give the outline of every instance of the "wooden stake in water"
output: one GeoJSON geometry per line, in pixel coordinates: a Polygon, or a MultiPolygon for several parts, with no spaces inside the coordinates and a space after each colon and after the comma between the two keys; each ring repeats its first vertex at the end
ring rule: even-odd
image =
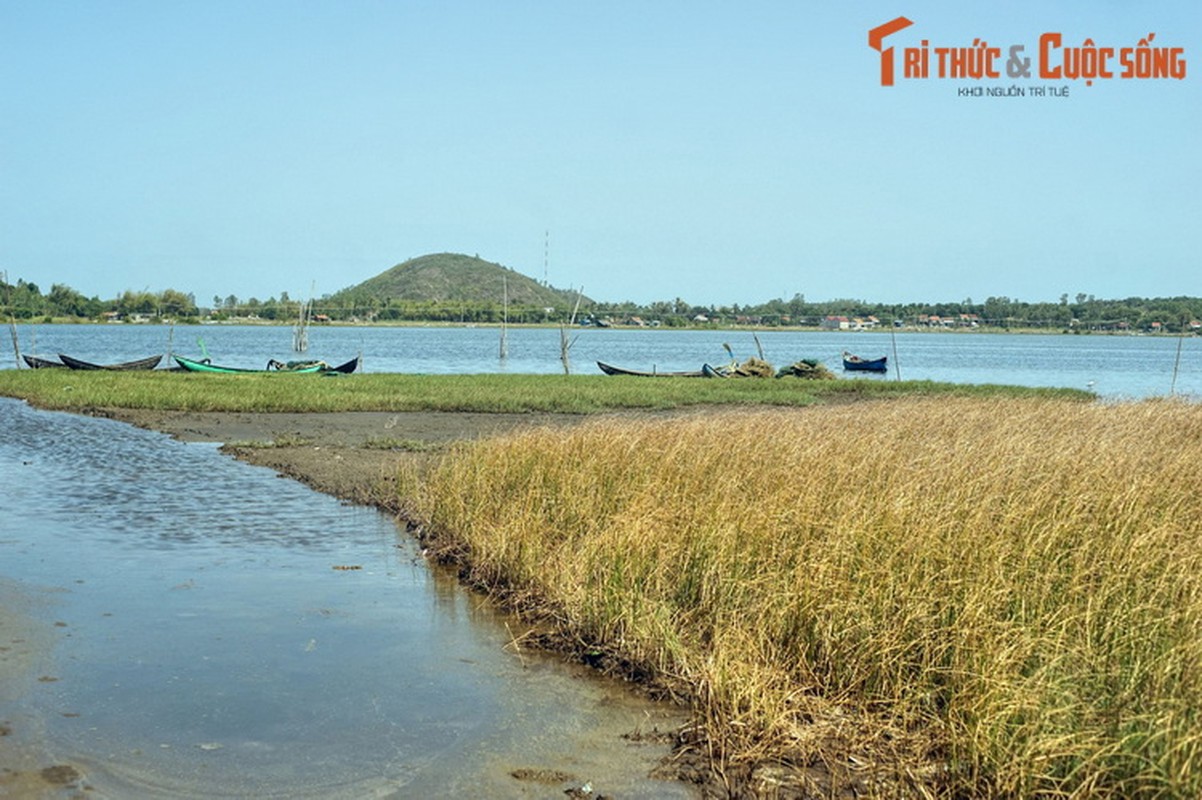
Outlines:
{"type": "Polygon", "coordinates": [[[312,309],[312,295],[315,290],[315,281],[311,288],[310,297],[308,301],[300,303],[298,320],[293,332],[293,351],[302,353],[307,351],[308,345],[307,330],[312,309]]]}
{"type": "MultiPolygon", "coordinates": [[[[575,342],[575,337],[569,341],[566,331],[566,327],[561,324],[560,356],[563,366],[565,375],[570,373],[570,367],[569,352],[571,347],[575,342]]],[[[575,306],[569,321],[570,325],[574,326],[582,296],[583,286],[579,290],[576,300],[575,306]]]]}
{"type": "Polygon", "coordinates": [[[21,362],[19,344],[17,330],[15,326],[15,319],[10,312],[10,330],[16,363],[18,370],[21,366],[21,362]]]}
{"type": "Polygon", "coordinates": [[[8,283],[7,278],[7,271],[0,273],[0,283],[3,283],[5,287],[5,298],[9,313],[10,330],[16,363],[16,368],[21,369],[21,361],[18,336],[15,324],[15,317],[12,312],[11,305],[11,287],[8,283]]]}
{"type": "Polygon", "coordinates": [[[1179,370],[1179,367],[1186,326],[1185,320],[1183,318],[1182,326],[1178,341],[1170,391],[1171,396],[1175,394],[1175,386],[1179,370]]]}
{"type": "Polygon", "coordinates": [[[507,307],[508,303],[507,298],[507,277],[503,275],[503,315],[500,336],[500,343],[499,356],[502,361],[507,360],[507,307]]]}
{"type": "Polygon", "coordinates": [[[894,366],[896,377],[899,382],[902,380],[899,361],[898,360],[897,352],[895,331],[891,329],[892,348],[893,350],[894,366]]]}

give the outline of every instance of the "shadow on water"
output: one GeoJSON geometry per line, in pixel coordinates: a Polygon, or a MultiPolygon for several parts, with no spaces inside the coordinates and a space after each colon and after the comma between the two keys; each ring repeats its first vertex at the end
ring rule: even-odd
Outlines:
{"type": "Polygon", "coordinates": [[[6,495],[0,526],[0,751],[9,770],[0,776],[0,794],[31,775],[50,797],[87,787],[91,797],[389,797],[438,796],[553,797],[582,784],[621,797],[688,797],[685,787],[647,778],[667,746],[629,740],[624,734],[670,729],[682,721],[681,712],[641,700],[626,688],[547,657],[514,650],[504,620],[422,560],[410,538],[378,511],[344,504],[217,453],[215,445],[186,444],[115,422],[33,410],[17,401],[0,398],[0,482],[6,495]]]}

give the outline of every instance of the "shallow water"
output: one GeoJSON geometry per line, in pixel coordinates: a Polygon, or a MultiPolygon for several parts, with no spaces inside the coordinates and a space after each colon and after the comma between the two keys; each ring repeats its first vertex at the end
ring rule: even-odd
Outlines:
{"type": "Polygon", "coordinates": [[[4,495],[0,526],[0,572],[5,596],[21,598],[24,607],[4,606],[54,643],[47,657],[32,656],[14,676],[10,659],[0,717],[12,729],[0,746],[39,765],[70,764],[85,774],[91,797],[403,797],[430,796],[553,797],[573,782],[622,797],[686,797],[685,788],[645,778],[665,748],[626,741],[622,734],[680,723],[680,713],[638,699],[620,685],[511,646],[515,623],[493,613],[449,577],[431,569],[390,518],[372,509],[353,507],[219,454],[215,445],[187,444],[111,421],[36,410],[0,397],[0,483],[4,495]],[[543,784],[511,778],[515,768],[564,772],[559,782],[543,784]]]}

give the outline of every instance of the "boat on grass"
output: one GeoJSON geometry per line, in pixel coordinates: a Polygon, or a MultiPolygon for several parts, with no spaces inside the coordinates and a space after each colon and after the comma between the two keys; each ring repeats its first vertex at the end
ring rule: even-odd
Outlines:
{"type": "Polygon", "coordinates": [[[732,364],[715,366],[707,363],[703,365],[702,371],[704,376],[710,378],[757,377],[770,377],[773,373],[770,364],[759,359],[751,358],[741,364],[730,363],[732,364]]]}
{"type": "Polygon", "coordinates": [[[333,367],[323,361],[310,360],[282,362],[273,359],[268,361],[264,369],[232,367],[213,364],[207,359],[200,361],[176,355],[174,359],[181,368],[189,372],[227,374],[254,374],[277,373],[312,374],[349,374],[357,369],[361,361],[360,357],[333,367]]]}
{"type": "Polygon", "coordinates": [[[108,365],[102,365],[80,360],[60,353],[59,358],[64,366],[74,370],[96,370],[129,371],[152,370],[156,368],[163,357],[158,355],[132,361],[108,365]]]}
{"type": "Polygon", "coordinates": [[[597,361],[598,366],[606,375],[623,375],[647,377],[704,377],[704,370],[688,371],[659,371],[655,369],[648,371],[623,368],[597,361]]]}
{"type": "Polygon", "coordinates": [[[22,358],[30,369],[58,368],[66,368],[65,364],[59,361],[26,354],[22,354],[22,358]]]}
{"type": "Polygon", "coordinates": [[[343,374],[350,374],[355,372],[360,369],[362,361],[362,356],[360,355],[342,364],[328,368],[330,373],[343,374]]]}
{"type": "Polygon", "coordinates": [[[887,355],[876,359],[865,359],[851,353],[844,351],[842,355],[843,366],[844,370],[855,371],[887,372],[887,355]]]}

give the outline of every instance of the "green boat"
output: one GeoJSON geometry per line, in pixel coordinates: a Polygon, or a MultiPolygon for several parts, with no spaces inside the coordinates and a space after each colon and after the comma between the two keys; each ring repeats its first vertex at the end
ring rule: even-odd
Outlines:
{"type": "Polygon", "coordinates": [[[333,371],[331,367],[322,361],[289,362],[285,363],[274,360],[269,360],[266,369],[254,369],[224,366],[212,364],[208,360],[198,361],[175,355],[174,359],[182,369],[191,372],[207,373],[236,374],[292,373],[299,374],[325,373],[333,371]]]}

